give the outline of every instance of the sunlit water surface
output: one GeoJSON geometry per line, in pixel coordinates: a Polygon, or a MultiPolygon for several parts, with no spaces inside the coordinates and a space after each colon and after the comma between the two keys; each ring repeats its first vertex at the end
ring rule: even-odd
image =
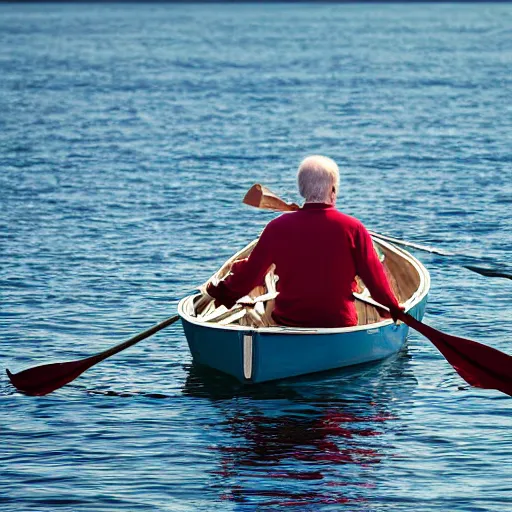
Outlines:
{"type": "MultiPolygon", "coordinates": [[[[294,201],[296,164],[308,153],[334,156],[343,171],[339,208],[360,218],[374,230],[456,253],[449,258],[416,252],[432,274],[432,291],[425,320],[440,329],[475,339],[512,354],[511,280],[480,276],[462,267],[469,262],[510,272],[512,241],[512,5],[404,5],[64,5],[0,5],[0,285],[1,367],[16,371],[40,363],[81,358],[115,344],[175,313],[178,300],[195,290],[227,257],[257,235],[272,215],[242,206],[241,199],[251,183],[261,182],[294,201]]],[[[194,367],[180,325],[176,325],[91,369],[75,382],[45,398],[18,395],[3,374],[0,383],[0,502],[2,511],[194,511],[198,510],[505,511],[512,510],[512,401],[500,392],[469,389],[428,341],[413,333],[405,352],[385,363],[245,388],[229,379],[194,367]]]]}

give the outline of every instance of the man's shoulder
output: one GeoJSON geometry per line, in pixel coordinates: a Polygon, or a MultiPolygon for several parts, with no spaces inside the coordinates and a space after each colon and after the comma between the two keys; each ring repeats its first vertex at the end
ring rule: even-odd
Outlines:
{"type": "Polygon", "coordinates": [[[273,219],[267,224],[267,229],[278,229],[283,226],[291,222],[294,222],[298,219],[294,216],[299,212],[288,212],[284,213],[273,219]]]}
{"type": "MultiPolygon", "coordinates": [[[[334,222],[347,230],[354,231],[358,231],[365,228],[362,222],[356,218],[340,211],[335,208],[328,209],[327,215],[322,217],[324,220],[328,219],[329,221],[334,222]]],[[[277,231],[288,228],[295,224],[300,224],[303,213],[302,209],[295,212],[284,213],[272,220],[267,225],[267,229],[270,231],[277,231]]]]}
{"type": "Polygon", "coordinates": [[[334,208],[331,211],[332,218],[341,224],[346,228],[356,230],[365,229],[363,223],[357,218],[340,211],[334,208]]]}

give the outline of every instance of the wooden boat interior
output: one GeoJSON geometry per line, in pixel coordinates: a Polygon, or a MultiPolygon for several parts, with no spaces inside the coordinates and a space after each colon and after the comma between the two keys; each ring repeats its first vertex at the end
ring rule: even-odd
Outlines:
{"type": "MultiPolygon", "coordinates": [[[[206,283],[200,289],[202,295],[195,297],[193,317],[202,322],[226,326],[232,325],[247,326],[253,328],[277,326],[271,315],[277,294],[277,284],[278,278],[272,265],[265,276],[265,282],[255,288],[246,296],[242,298],[229,310],[224,306],[216,307],[213,299],[205,293],[206,283]]],[[[408,253],[386,242],[374,239],[374,246],[384,267],[392,288],[400,303],[406,305],[414,301],[415,297],[421,292],[422,278],[418,267],[408,253]]],[[[378,311],[373,305],[356,298],[355,304],[358,316],[358,325],[368,325],[383,321],[378,311]]],[[[231,258],[210,278],[209,282],[217,283],[229,274],[234,263],[248,257],[256,243],[256,239],[231,258]]],[[[357,293],[364,297],[370,297],[369,292],[360,278],[356,277],[358,288],[357,293]]]]}

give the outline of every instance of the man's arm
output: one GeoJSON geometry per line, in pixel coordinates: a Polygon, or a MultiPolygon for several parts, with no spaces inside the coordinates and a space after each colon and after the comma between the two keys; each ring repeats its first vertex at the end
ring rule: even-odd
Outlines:
{"type": "Polygon", "coordinates": [[[378,257],[373,245],[371,237],[365,227],[361,224],[355,235],[355,263],[357,273],[362,279],[374,300],[390,308],[401,308],[395,295],[391,288],[383,266],[378,257]]]}
{"type": "Polygon", "coordinates": [[[211,282],[206,289],[207,293],[217,301],[228,308],[232,307],[238,299],[246,295],[255,287],[263,283],[265,275],[272,264],[272,251],[273,247],[271,230],[267,224],[256,245],[247,259],[241,260],[234,263],[232,270],[233,273],[223,280],[215,287],[211,282]]]}

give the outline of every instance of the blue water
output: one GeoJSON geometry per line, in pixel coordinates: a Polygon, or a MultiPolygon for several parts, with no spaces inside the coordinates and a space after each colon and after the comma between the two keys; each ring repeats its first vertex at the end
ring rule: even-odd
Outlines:
{"type": "MultiPolygon", "coordinates": [[[[449,257],[415,252],[432,273],[432,290],[425,321],[440,329],[477,340],[512,354],[511,280],[484,277],[463,267],[469,263],[510,272],[512,233],[512,5],[0,5],[0,367],[16,371],[40,363],[81,358],[107,348],[174,314],[178,301],[207,279],[231,254],[257,235],[273,214],[256,211],[240,203],[249,186],[258,181],[295,201],[295,170],[301,158],[310,153],[328,154],[339,162],[343,178],[338,207],[358,217],[374,230],[455,253],[449,257]]],[[[26,397],[14,391],[3,372],[0,378],[0,507],[1,511],[246,511],[259,510],[338,511],[508,511],[512,509],[512,400],[499,392],[469,388],[429,342],[414,332],[404,353],[383,363],[248,388],[193,366],[181,327],[177,324],[91,369],[70,385],[44,398],[26,397]]]]}

